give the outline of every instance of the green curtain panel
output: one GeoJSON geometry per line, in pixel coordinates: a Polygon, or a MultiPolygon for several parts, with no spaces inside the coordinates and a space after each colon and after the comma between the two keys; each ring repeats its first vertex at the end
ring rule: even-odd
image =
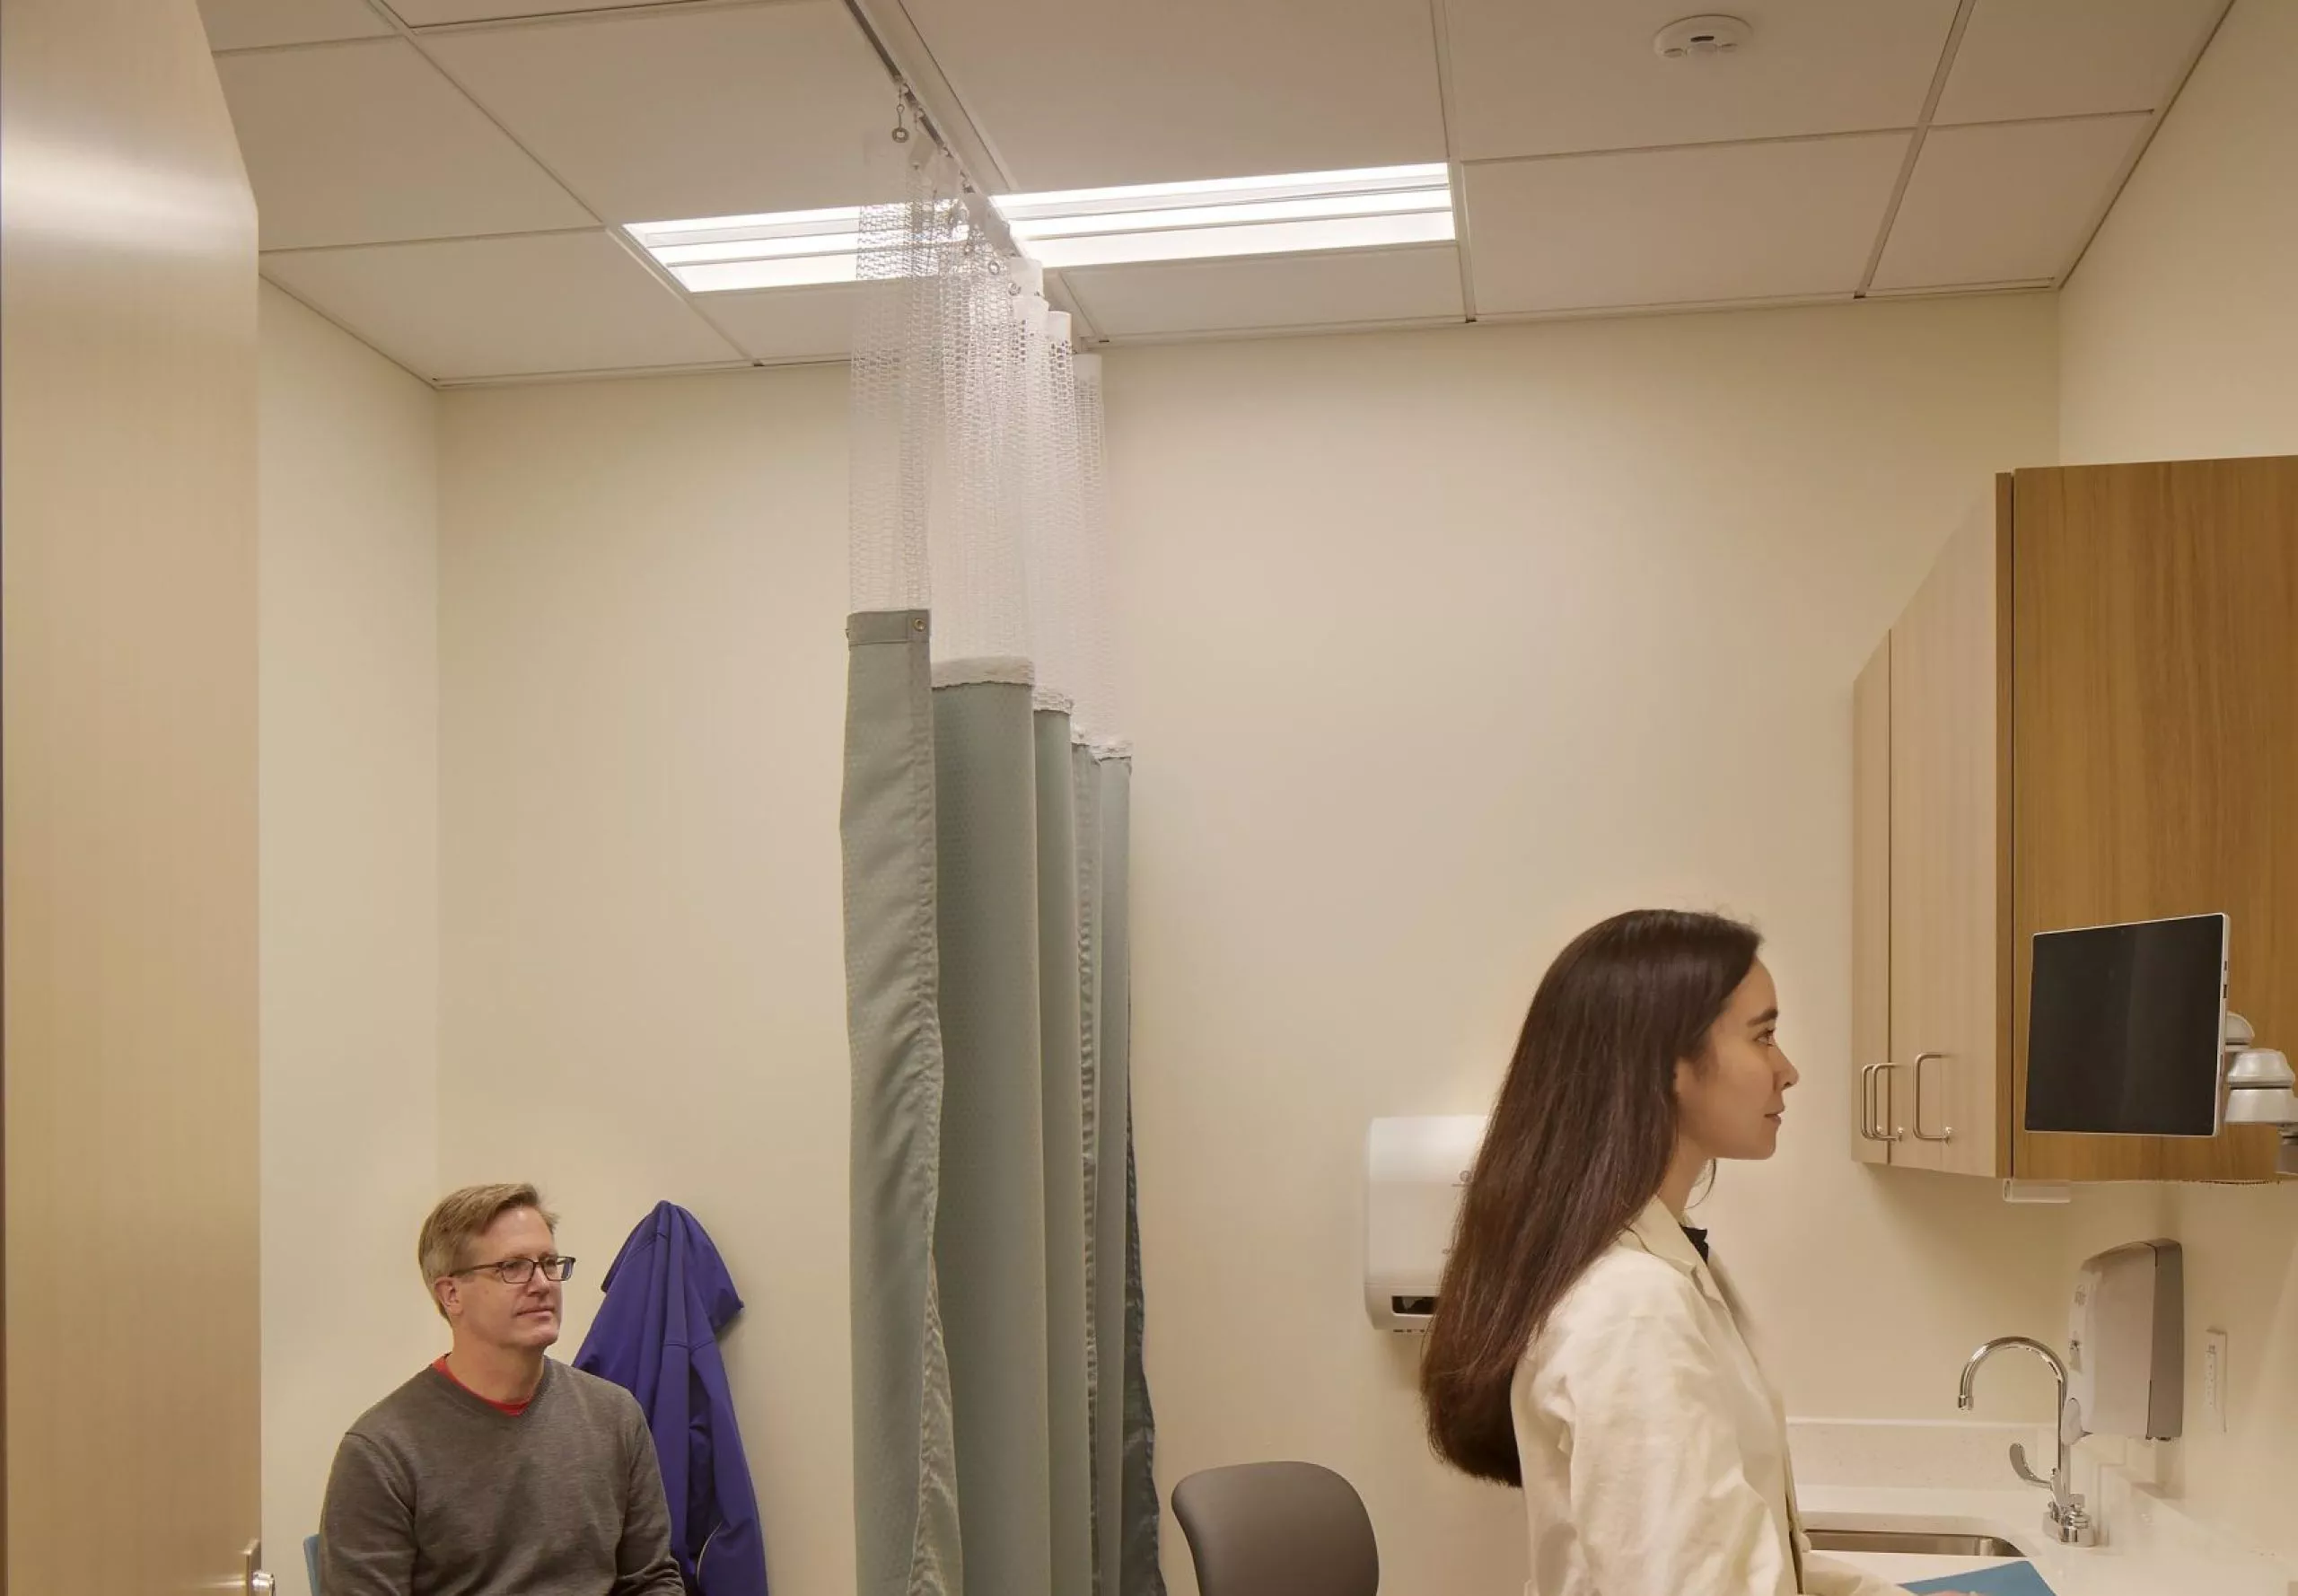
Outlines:
{"type": "Polygon", "coordinates": [[[1066,710],[1039,706],[1026,680],[961,680],[934,687],[928,615],[917,609],[851,616],[843,840],[853,1094],[852,1247],[858,1590],[872,1596],[1161,1596],[1149,1407],[1140,1355],[1142,1317],[1130,1144],[1124,861],[1127,761],[1078,743],[1066,710]]]}
{"type": "Polygon", "coordinates": [[[939,1213],[945,1069],[939,998],[936,784],[927,615],[923,611],[858,613],[848,619],[849,677],[841,823],[852,1095],[850,1119],[851,1303],[858,1592],[864,1596],[959,1596],[964,1588],[951,1385],[934,1242],[939,1213]]]}

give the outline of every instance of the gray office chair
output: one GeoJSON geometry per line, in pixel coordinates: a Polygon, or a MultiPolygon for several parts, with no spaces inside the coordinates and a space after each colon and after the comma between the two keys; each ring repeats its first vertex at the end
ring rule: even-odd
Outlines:
{"type": "Polygon", "coordinates": [[[1304,1462],[1269,1462],[1214,1469],[1190,1475],[1175,1487],[1171,1504],[1191,1552],[1201,1596],[1377,1596],[1380,1562],[1373,1529],[1360,1496],[1345,1478],[1328,1469],[1304,1462]]]}

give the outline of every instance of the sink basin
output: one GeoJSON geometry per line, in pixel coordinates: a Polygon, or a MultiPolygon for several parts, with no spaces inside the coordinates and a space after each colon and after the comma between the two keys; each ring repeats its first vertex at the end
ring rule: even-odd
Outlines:
{"type": "Polygon", "coordinates": [[[1816,1529],[1806,1531],[1813,1548],[1820,1551],[1984,1557],[2018,1557],[2025,1555],[2015,1545],[1993,1536],[1901,1530],[1816,1529]]]}

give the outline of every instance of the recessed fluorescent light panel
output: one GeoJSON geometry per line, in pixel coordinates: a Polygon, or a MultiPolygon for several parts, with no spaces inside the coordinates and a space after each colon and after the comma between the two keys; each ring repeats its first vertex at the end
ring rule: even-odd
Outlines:
{"type": "Polygon", "coordinates": [[[1355,249],[1452,241],[1456,233],[1447,166],[1436,164],[1006,196],[994,201],[1022,249],[1048,268],[1355,249]]]}
{"type": "MultiPolygon", "coordinates": [[[[629,224],[624,230],[689,291],[704,293],[840,284],[856,281],[861,206],[846,206],[805,211],[629,224]]],[[[952,235],[962,240],[967,229],[960,222],[952,235]]]]}
{"type": "MultiPolygon", "coordinates": [[[[1054,267],[1346,250],[1452,241],[1455,233],[1448,168],[1439,164],[1008,196],[994,199],[1020,248],[1044,267],[1054,267]]],[[[860,206],[632,224],[626,231],[689,291],[704,293],[848,283],[856,280],[860,206]]]]}
{"type": "Polygon", "coordinates": [[[631,224],[625,230],[689,290],[697,293],[844,283],[855,280],[860,206],[846,206],[807,211],[631,224]]]}

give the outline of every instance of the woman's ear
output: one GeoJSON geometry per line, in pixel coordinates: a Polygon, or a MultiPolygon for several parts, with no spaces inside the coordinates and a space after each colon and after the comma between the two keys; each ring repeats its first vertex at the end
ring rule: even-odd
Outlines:
{"type": "Polygon", "coordinates": [[[1700,1073],[1700,1067],[1697,1061],[1680,1058],[1675,1065],[1671,1083],[1671,1095],[1680,1102],[1687,1090],[1692,1085],[1700,1073]]]}

